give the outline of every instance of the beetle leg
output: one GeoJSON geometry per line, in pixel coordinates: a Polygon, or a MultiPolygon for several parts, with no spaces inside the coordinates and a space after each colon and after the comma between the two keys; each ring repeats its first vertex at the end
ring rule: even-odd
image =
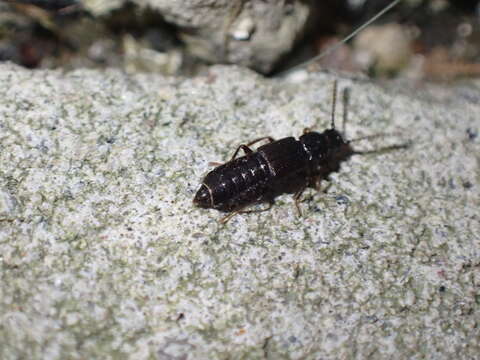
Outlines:
{"type": "Polygon", "coordinates": [[[267,137],[263,137],[256,139],[249,143],[245,145],[245,144],[240,145],[236,150],[230,161],[234,160],[237,157],[238,153],[240,150],[241,149],[243,150],[245,154],[249,154],[253,152],[253,150],[248,147],[254,144],[263,140],[268,139],[269,142],[271,142],[275,141],[272,137],[268,136],[267,137]]]}
{"type": "Polygon", "coordinates": [[[302,216],[302,212],[299,203],[301,202],[300,197],[301,199],[301,196],[307,187],[307,184],[304,184],[301,189],[296,192],[293,197],[294,197],[294,200],[296,208],[298,212],[299,216],[302,216]]]}
{"type": "Polygon", "coordinates": [[[270,210],[273,205],[272,201],[271,203],[270,201],[268,207],[262,209],[250,210],[240,210],[239,213],[246,213],[244,214],[251,213],[258,213],[270,210]]]}
{"type": "Polygon", "coordinates": [[[209,162],[208,165],[211,166],[217,167],[221,165],[223,165],[223,163],[217,162],[209,162]]]}
{"type": "Polygon", "coordinates": [[[234,160],[237,157],[238,153],[240,150],[241,149],[243,150],[245,154],[249,154],[253,152],[247,145],[242,144],[242,145],[239,146],[234,153],[230,161],[234,160]]]}
{"type": "Polygon", "coordinates": [[[324,180],[326,179],[322,176],[317,176],[310,179],[310,186],[314,188],[315,188],[316,191],[320,192],[327,193],[329,189],[332,185],[332,184],[330,181],[322,190],[322,183],[321,185],[322,180],[324,180]]]}
{"type": "Polygon", "coordinates": [[[239,213],[239,211],[235,211],[230,213],[224,217],[223,217],[218,221],[222,224],[225,224],[226,223],[233,217],[239,213]]]}
{"type": "MultiPolygon", "coordinates": [[[[303,193],[306,189],[308,186],[312,186],[318,191],[322,191],[321,187],[321,183],[322,177],[318,176],[319,177],[310,178],[308,182],[299,189],[293,196],[295,204],[295,206],[300,217],[301,215],[302,217],[302,212],[300,206],[301,201],[302,203],[301,197],[303,193]]],[[[328,182],[328,185],[322,190],[325,194],[332,184],[328,182]]]]}
{"type": "Polygon", "coordinates": [[[232,212],[227,215],[219,220],[220,223],[223,224],[227,223],[230,219],[234,217],[235,215],[240,214],[257,213],[266,211],[270,210],[273,205],[272,201],[271,203],[270,201],[268,207],[262,209],[252,210],[244,210],[242,209],[235,211],[232,212]]]}
{"type": "Polygon", "coordinates": [[[267,139],[269,142],[270,143],[275,141],[272,137],[268,136],[264,137],[258,138],[247,144],[247,146],[250,146],[254,144],[263,140],[267,139]]]}

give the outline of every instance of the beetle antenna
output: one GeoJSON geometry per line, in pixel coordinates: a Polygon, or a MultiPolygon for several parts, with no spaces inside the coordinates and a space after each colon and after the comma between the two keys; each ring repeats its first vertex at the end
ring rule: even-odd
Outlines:
{"type": "Polygon", "coordinates": [[[397,131],[398,132],[386,133],[379,133],[371,135],[368,135],[353,139],[347,141],[350,143],[365,140],[369,140],[377,138],[381,138],[395,136],[401,136],[402,134],[401,132],[397,131]]]}
{"type": "Polygon", "coordinates": [[[335,79],[333,84],[332,103],[331,122],[331,128],[334,129],[335,129],[335,112],[336,106],[337,88],[337,80],[335,79]]]}
{"type": "Polygon", "coordinates": [[[342,97],[343,103],[343,115],[342,130],[342,134],[345,140],[346,138],[347,140],[346,129],[346,125],[348,117],[348,105],[350,94],[350,90],[347,88],[345,88],[343,92],[343,99],[342,97]]]}
{"type": "Polygon", "coordinates": [[[280,72],[274,76],[283,76],[295,70],[305,66],[318,60],[330,54],[335,51],[335,50],[355,36],[395,6],[402,0],[394,0],[369,20],[355,30],[336,44],[328,48],[322,52],[318,55],[308,60],[290,68],[280,72]]]}
{"type": "Polygon", "coordinates": [[[396,150],[405,149],[409,148],[412,145],[409,143],[404,143],[402,144],[396,144],[377,149],[369,150],[364,150],[354,151],[353,150],[352,155],[360,155],[377,154],[381,154],[396,150]]]}

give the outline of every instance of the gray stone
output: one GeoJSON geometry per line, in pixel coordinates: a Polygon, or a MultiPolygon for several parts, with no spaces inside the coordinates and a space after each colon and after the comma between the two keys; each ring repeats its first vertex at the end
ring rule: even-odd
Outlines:
{"type": "MultiPolygon", "coordinates": [[[[247,2],[243,0],[223,0],[219,1],[203,0],[180,1],[162,0],[135,0],[132,2],[142,7],[147,6],[160,12],[166,20],[178,28],[178,35],[184,42],[190,53],[203,59],[214,63],[223,62],[245,65],[263,73],[269,73],[278,61],[288,52],[302,36],[312,12],[312,3],[298,0],[292,1],[270,1],[256,0],[247,2]]],[[[83,0],[85,7],[94,14],[99,16],[104,15],[124,5],[126,1],[83,0]]]]}
{"type": "Polygon", "coordinates": [[[225,226],[219,225],[220,212],[193,208],[192,198],[211,161],[226,161],[239,143],[264,135],[280,137],[301,134],[303,128],[315,125],[320,131],[329,126],[332,74],[308,74],[302,83],[264,79],[249,71],[234,67],[213,67],[207,76],[185,79],[146,75],[126,75],[117,71],[29,71],[10,65],[0,66],[0,358],[205,359],[275,359],[400,358],[476,358],[479,352],[479,168],[480,138],[470,135],[479,130],[479,80],[451,92],[433,89],[428,93],[407,91],[407,86],[384,89],[363,80],[339,78],[339,88],[352,90],[347,131],[350,138],[383,132],[395,135],[353,143],[357,149],[378,149],[393,143],[411,142],[409,149],[354,156],[333,176],[327,194],[308,190],[302,205],[304,217],[297,216],[291,195],[280,196],[270,211],[254,215],[237,215],[225,226]]]}

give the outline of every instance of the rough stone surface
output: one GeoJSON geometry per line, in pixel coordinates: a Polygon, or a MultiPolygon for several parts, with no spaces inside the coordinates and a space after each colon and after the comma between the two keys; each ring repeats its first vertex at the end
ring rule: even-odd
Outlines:
{"type": "Polygon", "coordinates": [[[291,196],[281,196],[269,212],[234,217],[226,226],[219,225],[220,212],[193,208],[191,200],[210,161],[225,161],[239,143],[267,134],[278,138],[299,133],[316,122],[320,130],[328,126],[333,75],[314,73],[298,84],[263,78],[236,67],[214,67],[208,76],[191,79],[164,78],[152,75],[128,76],[116,71],[27,71],[11,65],[0,65],[0,359],[56,359],[289,359],[398,358],[473,359],[479,355],[480,258],[479,254],[480,158],[478,81],[463,87],[439,102],[430,94],[382,89],[365,81],[339,78],[339,87],[352,90],[347,134],[351,137],[393,131],[395,136],[353,143],[358,149],[379,148],[394,143],[413,142],[409,149],[353,157],[336,173],[326,194],[307,191],[302,206],[305,217],[297,216],[291,196]]]}
{"type": "MultiPolygon", "coordinates": [[[[253,68],[263,73],[270,72],[278,61],[289,51],[301,37],[306,27],[312,11],[312,3],[304,1],[271,1],[255,0],[251,1],[239,0],[198,0],[182,1],[160,0],[135,0],[132,2],[142,7],[148,7],[158,10],[167,21],[177,27],[179,36],[185,43],[189,52],[201,58],[214,63],[223,62],[239,64],[253,68]]],[[[124,5],[126,1],[83,0],[84,6],[94,14],[100,16],[108,13],[124,5]]]]}

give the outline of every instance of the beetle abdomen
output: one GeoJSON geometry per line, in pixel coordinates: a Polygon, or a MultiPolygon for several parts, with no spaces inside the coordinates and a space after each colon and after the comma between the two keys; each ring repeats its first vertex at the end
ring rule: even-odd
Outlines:
{"type": "Polygon", "coordinates": [[[260,154],[255,152],[228,162],[214,169],[206,176],[200,189],[197,194],[195,201],[200,207],[213,208],[224,211],[232,211],[238,209],[255,202],[260,201],[266,190],[266,186],[272,176],[269,168],[265,160],[260,154]]]}
{"type": "Polygon", "coordinates": [[[307,158],[303,145],[292,137],[288,137],[259,147],[258,151],[230,161],[212,170],[205,178],[193,201],[199,206],[206,208],[213,208],[224,211],[233,211],[241,209],[253,203],[265,201],[273,201],[274,196],[287,192],[295,192],[305,184],[305,171],[307,164],[307,158]]]}

